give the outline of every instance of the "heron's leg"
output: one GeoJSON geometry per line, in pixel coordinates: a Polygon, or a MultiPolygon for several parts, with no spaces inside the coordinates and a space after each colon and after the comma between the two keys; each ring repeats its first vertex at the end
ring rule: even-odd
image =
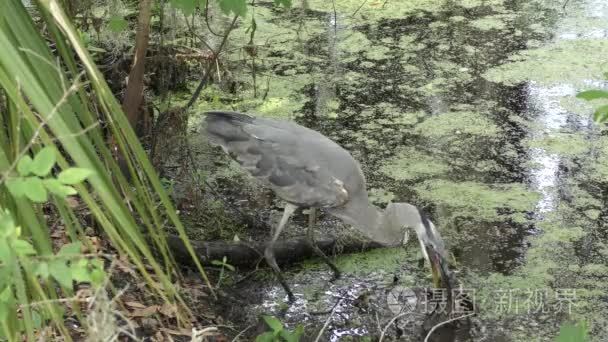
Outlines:
{"type": "Polygon", "coordinates": [[[265,249],[264,255],[266,260],[268,264],[273,270],[276,274],[277,278],[286,292],[288,296],[290,302],[295,301],[295,297],[283,277],[280,269],[276,261],[274,253],[274,244],[278,238],[282,230],[297,207],[291,204],[286,204],[283,215],[278,226],[273,234],[272,239],[265,249]]]}
{"type": "Polygon", "coordinates": [[[341,273],[334,263],[330,260],[316,244],[314,237],[314,229],[316,218],[316,208],[309,208],[309,223],[307,231],[307,240],[309,244],[317,256],[319,256],[332,270],[334,274],[333,280],[340,278],[341,273]]]}

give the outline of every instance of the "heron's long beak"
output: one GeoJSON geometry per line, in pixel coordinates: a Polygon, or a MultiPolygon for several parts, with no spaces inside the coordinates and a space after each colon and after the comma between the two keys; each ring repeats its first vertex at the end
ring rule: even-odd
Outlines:
{"type": "Polygon", "coordinates": [[[453,288],[452,279],[450,276],[449,263],[446,259],[431,246],[426,245],[425,247],[430,263],[433,282],[433,286],[436,288],[446,288],[449,292],[453,288]]]}

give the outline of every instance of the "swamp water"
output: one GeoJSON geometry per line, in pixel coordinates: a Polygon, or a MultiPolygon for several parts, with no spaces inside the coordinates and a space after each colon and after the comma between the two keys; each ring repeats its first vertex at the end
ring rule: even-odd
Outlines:
{"type": "MultiPolygon", "coordinates": [[[[373,200],[381,206],[392,200],[410,202],[424,208],[439,228],[457,262],[458,276],[479,311],[471,331],[446,333],[438,341],[553,341],[562,321],[586,319],[594,341],[608,341],[608,226],[607,222],[608,134],[589,120],[591,108],[574,97],[578,90],[604,86],[602,73],[608,70],[608,3],[601,0],[562,1],[542,0],[486,0],[336,1],[305,0],[288,10],[278,10],[262,1],[247,15],[254,15],[257,22],[255,60],[240,50],[232,54],[230,64],[245,70],[238,75],[239,95],[230,101],[201,103],[199,110],[224,108],[293,120],[324,133],[349,150],[362,164],[373,200]],[[255,77],[247,72],[255,62],[255,77]]],[[[235,295],[247,301],[245,307],[227,309],[226,316],[244,327],[255,322],[260,314],[275,315],[290,329],[301,323],[312,341],[325,324],[320,341],[376,340],[384,331],[386,340],[398,337],[407,341],[423,341],[420,313],[402,316],[384,330],[395,314],[391,297],[397,291],[403,304],[414,304],[420,288],[431,284],[426,267],[419,265],[418,243],[411,242],[406,248],[381,250],[335,257],[345,276],[330,284],[331,272],[315,259],[290,268],[286,275],[299,301],[286,308],[283,289],[266,273],[236,285],[235,295]]],[[[348,234],[352,232],[328,218],[321,218],[319,233],[348,234]]],[[[245,26],[235,31],[234,41],[247,41],[250,35],[245,26]]],[[[208,89],[208,97],[218,90],[208,89]]]]}

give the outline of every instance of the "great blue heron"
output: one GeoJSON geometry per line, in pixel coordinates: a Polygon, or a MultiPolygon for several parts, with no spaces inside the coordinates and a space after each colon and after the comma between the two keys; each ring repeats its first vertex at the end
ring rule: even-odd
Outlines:
{"type": "Polygon", "coordinates": [[[282,217],[264,253],[267,262],[275,272],[291,302],[295,297],[282,276],[274,256],[273,246],[290,217],[298,207],[310,208],[311,212],[307,236],[312,248],[332,269],[336,278],[341,274],[331,261],[314,243],[313,230],[315,208],[321,208],[356,228],[372,240],[388,246],[397,246],[403,244],[407,228],[415,229],[425,259],[429,261],[435,283],[441,278],[442,283],[449,286],[446,250],[443,241],[434,226],[415,206],[405,203],[390,203],[383,212],[369,202],[365,179],[358,162],[344,149],[322,134],[292,122],[255,117],[240,113],[214,111],[206,113],[206,130],[211,143],[218,145],[253,176],[266,182],[277,195],[287,203],[282,217]]]}

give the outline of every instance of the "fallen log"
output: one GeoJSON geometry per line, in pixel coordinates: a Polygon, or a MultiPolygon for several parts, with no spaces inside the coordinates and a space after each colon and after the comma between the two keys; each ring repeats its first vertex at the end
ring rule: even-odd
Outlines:
{"type": "MultiPolygon", "coordinates": [[[[219,241],[198,241],[190,240],[195,252],[202,264],[208,265],[215,260],[220,261],[226,256],[226,263],[236,267],[247,268],[255,268],[262,259],[267,242],[241,242],[219,241]]],[[[292,264],[316,256],[305,238],[297,238],[289,240],[280,240],[275,243],[274,248],[277,262],[282,265],[292,264]]],[[[333,238],[326,238],[316,241],[319,248],[327,255],[354,253],[382,247],[380,243],[351,239],[344,241],[333,238]]],[[[168,245],[172,252],[177,263],[186,266],[195,266],[182,240],[177,236],[171,235],[167,237],[168,245]]]]}

